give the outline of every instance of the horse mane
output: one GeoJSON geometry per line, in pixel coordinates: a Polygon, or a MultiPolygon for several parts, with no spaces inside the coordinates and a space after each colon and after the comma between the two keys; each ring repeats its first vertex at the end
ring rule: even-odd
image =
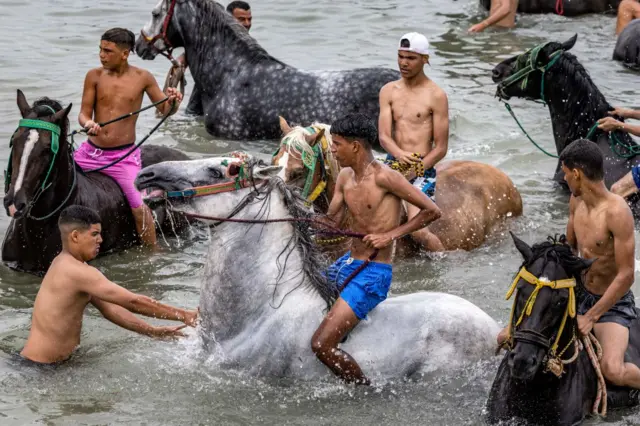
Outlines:
{"type": "MultiPolygon", "coordinates": [[[[273,291],[274,296],[286,268],[289,257],[296,248],[302,257],[302,268],[300,279],[300,284],[283,296],[282,300],[276,308],[280,306],[285,297],[294,290],[305,284],[305,277],[309,279],[309,286],[318,293],[326,303],[329,309],[338,297],[338,289],[328,281],[323,273],[326,268],[326,259],[319,250],[312,238],[311,228],[308,222],[291,222],[294,232],[282,252],[276,257],[279,275],[273,291]]],[[[254,186],[254,190],[243,199],[229,216],[233,216],[249,204],[262,203],[261,209],[254,219],[259,219],[268,213],[268,202],[274,190],[278,190],[282,196],[285,207],[294,219],[311,219],[315,215],[304,205],[305,199],[295,192],[297,188],[289,187],[280,177],[272,177],[262,186],[254,186]]],[[[253,168],[258,164],[265,164],[262,160],[251,159],[246,162],[249,174],[253,180],[253,168]]]]}
{"type": "MultiPolygon", "coordinates": [[[[249,33],[234,17],[227,12],[221,4],[215,1],[207,0],[191,0],[199,9],[196,15],[196,25],[198,29],[202,34],[215,33],[215,41],[220,43],[225,49],[236,48],[233,50],[245,53],[251,64],[255,64],[265,61],[276,62],[282,65],[286,65],[270,55],[249,33]]],[[[203,43],[198,52],[199,55],[206,54],[210,46],[203,43]]]]}
{"type": "MultiPolygon", "coordinates": [[[[47,97],[42,97],[33,102],[32,111],[36,113],[38,118],[43,117],[47,117],[52,115],[50,108],[57,112],[63,109],[62,104],[58,101],[51,99],[47,97]]],[[[66,142],[66,135],[68,134],[69,122],[68,115],[60,125],[61,131],[59,139],[66,142]]]]}
{"type": "MultiPolygon", "coordinates": [[[[285,146],[289,155],[294,150],[301,154],[303,153],[312,158],[314,154],[313,149],[308,143],[305,138],[305,134],[312,134],[304,127],[300,126],[296,126],[283,138],[282,142],[285,146]]],[[[324,135],[328,144],[328,148],[326,153],[324,153],[329,163],[325,165],[328,171],[329,177],[335,181],[337,178],[340,168],[331,150],[333,144],[330,132],[330,125],[317,122],[313,122],[312,127],[325,130],[324,135]]]]}
{"type": "Polygon", "coordinates": [[[536,244],[531,247],[533,255],[529,261],[523,262],[522,266],[530,267],[533,262],[538,259],[544,257],[546,262],[551,258],[562,266],[571,277],[576,279],[577,285],[582,286],[582,272],[584,269],[584,260],[578,256],[574,254],[572,247],[567,242],[565,235],[556,236],[553,237],[549,236],[546,241],[536,244]]]}
{"type": "MultiPolygon", "coordinates": [[[[548,73],[550,78],[557,83],[559,87],[565,87],[570,89],[565,93],[569,96],[564,101],[566,117],[573,117],[578,125],[569,127],[566,140],[570,142],[585,137],[591,128],[599,119],[608,115],[613,108],[607,101],[605,97],[592,80],[588,72],[573,53],[564,51],[558,58],[556,66],[549,69],[548,73]]],[[[624,142],[635,145],[635,143],[626,132],[617,132],[616,136],[624,142]]],[[[596,129],[596,133],[603,133],[601,129],[596,129]]]]}

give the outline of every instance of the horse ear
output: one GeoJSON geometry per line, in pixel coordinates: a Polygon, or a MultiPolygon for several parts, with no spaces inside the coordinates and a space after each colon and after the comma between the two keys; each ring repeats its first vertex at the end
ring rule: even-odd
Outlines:
{"type": "Polygon", "coordinates": [[[279,116],[279,119],[280,127],[284,135],[285,135],[291,132],[292,130],[287,121],[281,116],[279,116]]]}
{"type": "Polygon", "coordinates": [[[278,175],[278,173],[282,170],[282,166],[271,166],[259,164],[253,167],[253,177],[257,179],[269,179],[278,175]]]}
{"type": "Polygon", "coordinates": [[[308,144],[313,147],[319,140],[321,140],[324,135],[325,131],[325,129],[320,129],[320,131],[316,133],[312,134],[305,134],[305,139],[308,144]]]}
{"type": "Polygon", "coordinates": [[[31,109],[29,105],[23,92],[19,89],[17,91],[17,104],[21,114],[23,118],[31,111],[31,109]]]}
{"type": "Polygon", "coordinates": [[[571,49],[575,45],[577,38],[577,32],[575,35],[570,38],[566,41],[561,44],[562,48],[562,50],[567,51],[571,49]]]}
{"type": "Polygon", "coordinates": [[[60,122],[64,120],[68,115],[72,107],[72,103],[70,103],[67,107],[57,112],[53,115],[53,121],[56,122],[60,122]]]}
{"type": "Polygon", "coordinates": [[[510,231],[513,240],[516,247],[523,257],[525,261],[526,262],[530,261],[533,256],[533,254],[532,250],[529,245],[528,245],[523,241],[517,237],[514,233],[510,231]]]}

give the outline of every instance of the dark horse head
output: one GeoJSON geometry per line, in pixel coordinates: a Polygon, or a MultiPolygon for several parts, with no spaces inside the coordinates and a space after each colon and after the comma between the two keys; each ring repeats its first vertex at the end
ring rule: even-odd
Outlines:
{"type": "MultiPolygon", "coordinates": [[[[549,107],[556,149],[558,155],[572,142],[578,139],[585,138],[597,143],[604,155],[605,183],[608,188],[630,171],[632,167],[640,163],[640,148],[626,132],[618,131],[607,133],[595,127],[600,118],[606,117],[613,108],[595,85],[586,70],[574,55],[568,52],[576,43],[577,35],[564,42],[548,42],[537,46],[521,54],[505,60],[497,65],[492,72],[493,81],[498,83],[496,94],[500,99],[506,101],[514,97],[543,102],[549,107]]],[[[559,162],[553,179],[567,189],[559,162]]]]}
{"type": "Polygon", "coordinates": [[[7,212],[17,218],[28,215],[46,188],[53,183],[53,178],[59,171],[54,166],[57,157],[64,157],[69,155],[65,141],[69,124],[68,117],[72,104],[63,109],[61,105],[56,101],[46,98],[39,99],[30,107],[23,93],[18,89],[17,96],[17,104],[23,118],[10,141],[11,153],[5,176],[5,188],[4,205],[7,212]]]}
{"type": "Polygon", "coordinates": [[[523,241],[512,234],[516,246],[524,258],[522,265],[508,296],[515,292],[515,298],[510,321],[510,336],[512,340],[512,347],[508,355],[508,365],[513,377],[522,380],[530,380],[547,367],[547,361],[554,357],[561,357],[560,352],[569,355],[574,354],[574,347],[569,347],[575,340],[576,285],[581,286],[581,274],[592,264],[594,260],[586,260],[574,255],[571,248],[562,237],[558,239],[551,238],[547,241],[530,247],[523,241]]]}

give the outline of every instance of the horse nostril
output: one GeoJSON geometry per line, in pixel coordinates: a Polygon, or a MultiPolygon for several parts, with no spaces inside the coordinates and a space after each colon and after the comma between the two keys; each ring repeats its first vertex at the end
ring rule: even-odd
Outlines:
{"type": "Polygon", "coordinates": [[[155,174],[154,171],[150,170],[148,171],[146,171],[138,175],[137,179],[139,182],[143,182],[149,180],[151,180],[155,178],[155,174]]]}
{"type": "Polygon", "coordinates": [[[501,71],[495,68],[492,71],[492,77],[495,81],[496,80],[500,79],[502,75],[501,71]]]}

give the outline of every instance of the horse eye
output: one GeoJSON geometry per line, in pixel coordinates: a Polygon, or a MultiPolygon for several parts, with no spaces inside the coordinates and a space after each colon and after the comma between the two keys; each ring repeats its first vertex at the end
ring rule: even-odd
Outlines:
{"type": "Polygon", "coordinates": [[[222,172],[217,168],[213,167],[209,169],[209,170],[211,177],[216,178],[222,178],[223,176],[222,172]]]}

